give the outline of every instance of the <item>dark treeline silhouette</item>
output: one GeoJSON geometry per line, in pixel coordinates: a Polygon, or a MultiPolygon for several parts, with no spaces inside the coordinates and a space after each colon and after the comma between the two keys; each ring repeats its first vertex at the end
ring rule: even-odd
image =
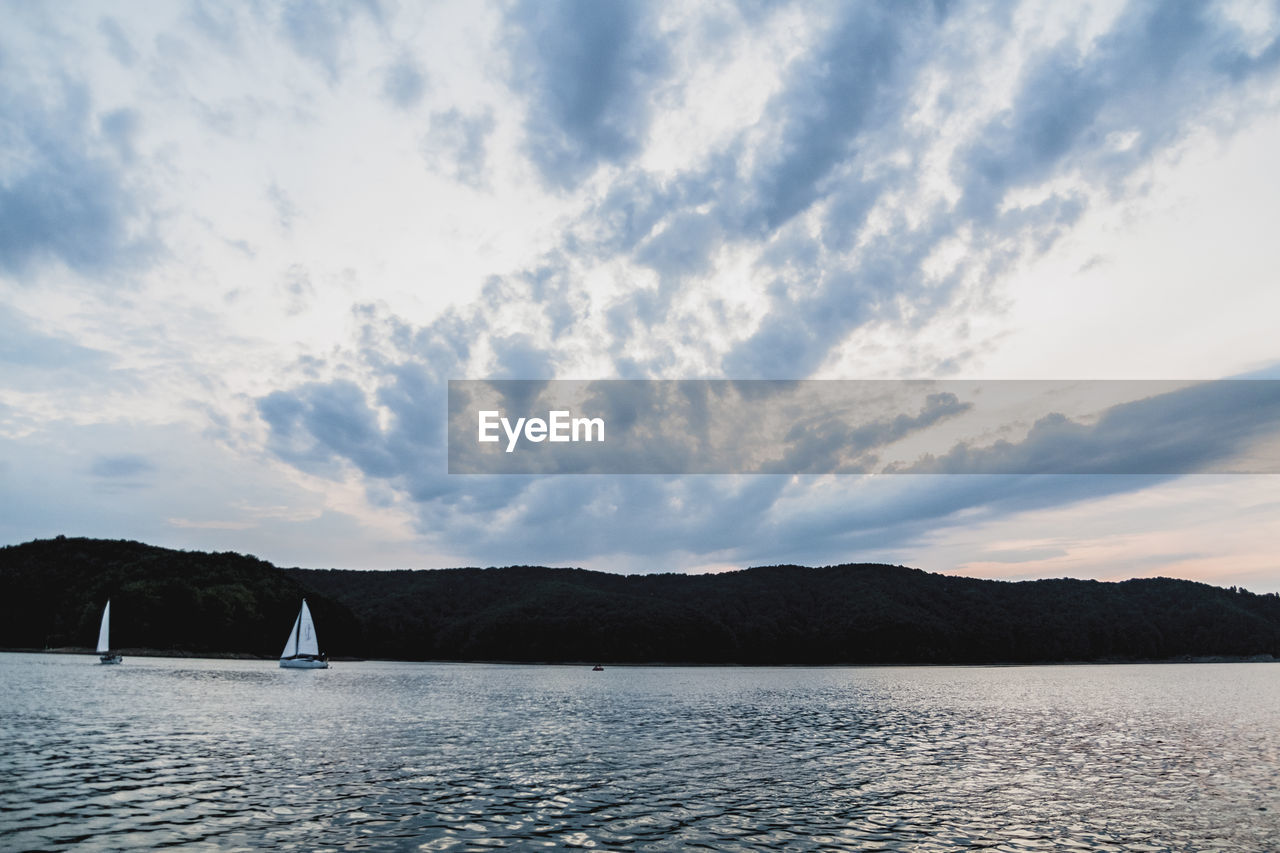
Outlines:
{"type": "Polygon", "coordinates": [[[35,648],[94,645],[105,600],[113,600],[111,635],[113,648],[143,648],[196,653],[279,654],[305,594],[317,622],[349,642],[359,642],[359,629],[348,608],[302,588],[297,581],[267,562],[234,553],[209,553],[164,549],[135,542],[61,537],[0,548],[0,580],[6,593],[0,597],[0,646],[35,648]]]}
{"type": "Polygon", "coordinates": [[[113,599],[113,645],[183,651],[277,654],[303,594],[312,606],[323,649],[333,655],[400,659],[780,664],[886,663],[972,663],[1174,659],[1183,657],[1280,655],[1280,597],[1163,578],[1108,583],[1074,580],[1006,582],[937,575],[906,567],[866,564],[821,567],[772,566],[714,575],[622,575],[574,569],[531,567],[398,571],[279,569],[254,557],[168,550],[131,542],[59,538],[0,548],[0,576],[7,594],[0,603],[0,647],[86,646],[93,642],[103,601],[113,599]]]}

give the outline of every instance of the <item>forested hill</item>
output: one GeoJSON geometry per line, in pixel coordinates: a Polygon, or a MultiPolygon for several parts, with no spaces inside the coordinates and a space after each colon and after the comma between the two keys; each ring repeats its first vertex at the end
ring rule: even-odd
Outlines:
{"type": "Polygon", "coordinates": [[[59,538],[0,548],[0,648],[91,646],[104,600],[113,599],[113,646],[196,652],[234,652],[277,655],[303,595],[308,596],[324,651],[336,656],[455,660],[754,663],[962,663],[1163,659],[1186,657],[1280,655],[1280,597],[1169,579],[1144,579],[1115,583],[1069,580],[1003,582],[937,575],[898,566],[863,564],[822,567],[770,566],[716,575],[619,575],[581,570],[532,567],[398,571],[279,569],[254,557],[168,550],[133,542],[59,538]]]}
{"type": "Polygon", "coordinates": [[[345,638],[359,637],[359,627],[348,608],[303,588],[289,575],[264,561],[234,553],[210,553],[164,549],[136,542],[62,537],[0,548],[0,648],[51,648],[95,645],[104,602],[112,599],[111,645],[124,649],[139,648],[198,653],[227,652],[260,655],[279,654],[303,598],[306,594],[318,624],[345,638]]]}

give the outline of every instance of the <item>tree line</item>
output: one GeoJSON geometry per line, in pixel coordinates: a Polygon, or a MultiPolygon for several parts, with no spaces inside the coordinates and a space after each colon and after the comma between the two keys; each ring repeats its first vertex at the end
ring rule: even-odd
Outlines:
{"type": "Polygon", "coordinates": [[[1280,655],[1280,597],[1167,578],[1138,579],[1115,583],[1066,579],[1008,582],[939,575],[900,566],[861,563],[821,567],[771,566],[713,575],[632,575],[530,566],[386,571],[283,569],[244,554],[169,550],[134,542],[60,537],[0,548],[0,648],[84,647],[94,643],[103,602],[113,599],[113,646],[193,653],[278,654],[303,595],[312,609],[323,650],[334,656],[421,660],[589,661],[753,664],[958,663],[1155,660],[1186,657],[1280,655]]]}

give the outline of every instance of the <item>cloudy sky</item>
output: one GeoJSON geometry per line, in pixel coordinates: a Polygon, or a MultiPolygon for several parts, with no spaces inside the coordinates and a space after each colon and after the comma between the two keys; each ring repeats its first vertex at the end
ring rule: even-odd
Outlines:
{"type": "Polygon", "coordinates": [[[1169,575],[1280,591],[1280,479],[1274,475],[448,476],[445,461],[445,383],[452,378],[1207,379],[1280,376],[1280,239],[1280,6],[1273,2],[1121,3],[998,2],[370,3],[5,3],[0,31],[0,543],[61,534],[138,539],[165,546],[249,552],[283,565],[377,568],[536,563],[629,571],[703,571],[774,562],[885,561],[985,577],[1169,575]]]}

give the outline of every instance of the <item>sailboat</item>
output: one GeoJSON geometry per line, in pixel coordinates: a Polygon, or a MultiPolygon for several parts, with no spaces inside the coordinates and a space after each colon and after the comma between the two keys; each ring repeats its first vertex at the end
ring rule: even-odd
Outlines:
{"type": "Polygon", "coordinates": [[[328,668],[327,658],[320,653],[314,625],[310,611],[304,597],[299,613],[291,630],[279,663],[282,668],[302,668],[313,669],[328,668]]]}
{"type": "Polygon", "coordinates": [[[118,664],[122,662],[122,654],[110,651],[109,634],[110,600],[108,600],[104,609],[101,621],[98,641],[96,650],[100,657],[100,664],[118,664]]]}

